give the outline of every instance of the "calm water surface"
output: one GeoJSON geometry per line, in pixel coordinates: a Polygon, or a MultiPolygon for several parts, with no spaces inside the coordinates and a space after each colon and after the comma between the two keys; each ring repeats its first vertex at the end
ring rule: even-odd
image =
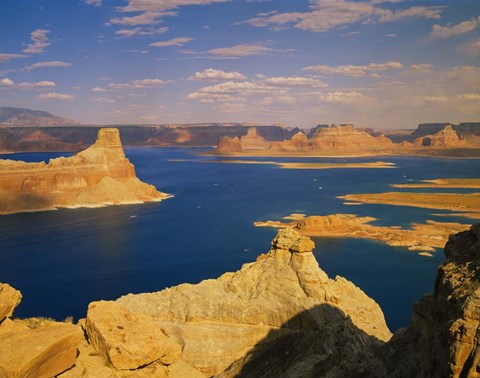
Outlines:
{"type": "MultiPolygon", "coordinates": [[[[237,270],[243,263],[253,261],[258,254],[268,251],[275,229],[253,227],[253,221],[278,219],[294,212],[303,212],[309,215],[323,215],[335,213],[351,213],[376,217],[376,224],[407,226],[412,222],[422,222],[428,219],[473,223],[469,219],[454,217],[435,217],[431,213],[449,213],[445,211],[378,205],[345,206],[336,196],[352,193],[389,191],[391,183],[401,183],[411,179],[431,179],[445,177],[480,177],[480,160],[467,160],[407,157],[380,158],[396,163],[397,169],[288,170],[269,165],[215,164],[201,162],[209,158],[192,156],[193,149],[163,148],[159,149],[129,148],[125,152],[136,167],[139,178],[156,186],[159,190],[172,194],[174,198],[155,204],[138,205],[19,214],[0,216],[0,281],[9,283],[23,292],[23,299],[15,314],[20,317],[35,316],[49,316],[60,320],[72,314],[76,319],[85,316],[88,303],[95,300],[117,298],[123,294],[155,291],[184,282],[196,283],[203,279],[216,277],[227,271],[237,270]],[[183,158],[189,161],[170,161],[183,158]]],[[[380,304],[385,314],[388,325],[394,330],[409,323],[412,305],[422,294],[432,290],[437,267],[443,260],[443,252],[438,250],[433,257],[422,257],[404,248],[393,248],[378,242],[357,239],[315,238],[318,263],[330,276],[341,275],[352,281],[380,304]]],[[[51,153],[11,154],[3,158],[39,161],[62,155],[51,153]]],[[[327,162],[333,159],[285,159],[279,161],[314,161],[327,162]]],[[[375,161],[379,158],[337,159],[333,161],[375,161]]]]}

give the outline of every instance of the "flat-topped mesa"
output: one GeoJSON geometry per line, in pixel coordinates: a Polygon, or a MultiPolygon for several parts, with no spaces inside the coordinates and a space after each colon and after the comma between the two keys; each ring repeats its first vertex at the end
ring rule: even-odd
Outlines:
{"type": "Polygon", "coordinates": [[[335,325],[341,328],[349,322],[366,336],[361,338],[361,343],[368,345],[379,340],[387,341],[392,336],[386,325],[383,314],[377,303],[351,282],[341,277],[330,279],[319,266],[312,251],[314,247],[313,241],[288,227],[279,231],[272,243],[272,247],[268,253],[260,255],[253,263],[244,264],[237,272],[225,273],[217,279],[205,280],[196,285],[184,284],[155,293],[128,295],[116,300],[130,311],[152,316],[170,337],[184,346],[182,359],[207,375],[216,374],[244,355],[266,337],[269,341],[293,332],[330,329],[335,325]]]}
{"type": "Polygon", "coordinates": [[[417,138],[412,142],[415,147],[455,147],[465,145],[465,141],[460,138],[457,133],[450,124],[447,125],[441,130],[431,135],[424,136],[417,138]]]}
{"type": "Polygon", "coordinates": [[[222,136],[220,139],[216,149],[215,152],[221,154],[226,154],[242,152],[243,151],[241,142],[239,138],[238,137],[234,137],[222,136]]]}
{"type": "Polygon", "coordinates": [[[127,204],[160,201],[170,196],[158,191],[151,185],[142,182],[136,177],[134,165],[126,158],[122,145],[118,129],[113,128],[99,129],[97,141],[90,147],[71,157],[62,157],[50,160],[48,164],[43,163],[28,163],[20,161],[0,160],[0,214],[5,214],[18,212],[51,210],[62,207],[96,207],[108,205],[127,204]]]}

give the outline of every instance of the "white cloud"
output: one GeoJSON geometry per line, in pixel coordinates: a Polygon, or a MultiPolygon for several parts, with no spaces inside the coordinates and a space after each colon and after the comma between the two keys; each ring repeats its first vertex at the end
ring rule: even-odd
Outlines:
{"type": "Polygon", "coordinates": [[[102,103],[115,103],[116,101],[114,99],[102,97],[98,97],[97,98],[93,98],[91,99],[95,102],[102,103]]]}
{"type": "Polygon", "coordinates": [[[100,87],[95,87],[90,90],[93,92],[99,93],[102,92],[106,92],[107,90],[107,89],[100,87]]]}
{"type": "Polygon", "coordinates": [[[143,79],[141,80],[135,80],[129,83],[114,83],[108,84],[108,87],[112,89],[133,89],[150,88],[154,88],[161,87],[168,83],[170,81],[166,81],[159,79],[143,79]]]}
{"type": "Polygon", "coordinates": [[[232,71],[227,72],[211,68],[209,68],[202,71],[197,71],[194,75],[190,76],[188,80],[193,81],[232,81],[245,80],[246,76],[238,72],[232,71]]]}
{"type": "Polygon", "coordinates": [[[31,39],[34,43],[29,44],[22,52],[34,54],[39,54],[44,52],[46,47],[50,45],[47,35],[51,31],[44,29],[37,29],[31,33],[31,39]]]}
{"type": "Polygon", "coordinates": [[[449,38],[460,35],[468,33],[472,31],[477,28],[480,24],[480,16],[467,20],[455,25],[447,26],[442,26],[437,24],[433,26],[430,35],[431,39],[440,39],[449,38]]]}
{"type": "Polygon", "coordinates": [[[149,35],[162,34],[166,32],[168,32],[169,28],[168,27],[156,28],[146,28],[136,27],[132,29],[123,29],[115,31],[115,34],[120,36],[123,37],[132,37],[136,35],[149,35]]]}
{"type": "Polygon", "coordinates": [[[0,87],[10,87],[14,86],[14,81],[8,78],[3,78],[5,79],[0,79],[0,87]]]}
{"type": "Polygon", "coordinates": [[[365,23],[378,21],[379,22],[389,22],[398,21],[407,18],[418,17],[439,19],[442,11],[445,7],[435,6],[426,7],[422,6],[417,6],[393,11],[377,6],[380,2],[338,0],[311,0],[310,3],[311,12],[300,12],[278,13],[253,18],[243,22],[258,27],[267,27],[276,30],[292,26],[299,29],[315,32],[323,32],[351,24],[361,22],[365,23]]]}
{"type": "Polygon", "coordinates": [[[71,94],[63,94],[54,92],[50,92],[50,93],[39,94],[37,97],[41,99],[47,99],[66,100],[71,100],[75,99],[76,96],[71,94]]]}
{"type": "Polygon", "coordinates": [[[264,79],[264,83],[271,86],[280,87],[298,87],[315,88],[328,87],[328,84],[320,80],[312,78],[304,77],[300,77],[295,76],[291,77],[272,77],[264,79]]]}
{"type": "Polygon", "coordinates": [[[406,18],[410,18],[417,17],[433,19],[441,19],[441,14],[445,7],[439,6],[414,6],[409,8],[393,11],[386,9],[381,9],[377,8],[375,12],[379,17],[379,22],[383,23],[390,22],[399,21],[406,18]]]}
{"type": "Polygon", "coordinates": [[[215,106],[215,109],[224,112],[236,112],[242,110],[246,106],[242,103],[225,103],[215,106]]]}
{"type": "Polygon", "coordinates": [[[18,84],[18,87],[23,89],[38,88],[49,88],[56,87],[56,83],[51,81],[41,81],[37,82],[23,82],[18,84]]]}
{"type": "Polygon", "coordinates": [[[218,3],[232,1],[230,0],[160,0],[129,0],[127,5],[120,10],[127,12],[142,11],[163,11],[176,8],[183,6],[194,5],[206,5],[214,3],[218,3]]]}
{"type": "Polygon", "coordinates": [[[112,18],[109,22],[110,24],[119,25],[137,26],[138,25],[155,25],[161,22],[161,18],[167,16],[173,16],[177,14],[174,12],[153,12],[149,11],[135,16],[120,17],[112,18]]]}
{"type": "Polygon", "coordinates": [[[150,46],[157,47],[163,47],[178,46],[182,46],[187,43],[193,40],[193,38],[187,37],[180,37],[165,41],[161,41],[155,42],[150,44],[150,46]]]}
{"type": "Polygon", "coordinates": [[[243,45],[238,45],[230,47],[212,49],[207,51],[207,53],[217,57],[230,58],[238,58],[255,55],[262,55],[274,51],[274,49],[259,45],[241,44],[243,45]]]}
{"type": "Polygon", "coordinates": [[[102,0],[84,0],[85,4],[90,5],[97,6],[97,7],[102,5],[102,0]]]}
{"type": "Polygon", "coordinates": [[[72,66],[72,64],[67,62],[57,61],[48,61],[44,62],[38,62],[26,67],[27,70],[31,70],[40,68],[55,67],[68,67],[72,66]]]}
{"type": "Polygon", "coordinates": [[[467,45],[466,51],[471,55],[480,55],[480,39],[477,40],[472,42],[467,45]]]}
{"type": "Polygon", "coordinates": [[[401,69],[404,67],[402,63],[392,61],[385,63],[371,63],[367,65],[353,65],[337,66],[321,65],[304,67],[303,70],[308,71],[316,72],[323,75],[343,75],[347,76],[360,77],[365,76],[370,73],[370,74],[382,71],[393,69],[401,69]]]}
{"type": "Polygon", "coordinates": [[[266,97],[265,99],[261,101],[261,105],[267,106],[278,105],[292,105],[296,102],[294,97],[285,95],[283,96],[276,96],[266,97]]]}
{"type": "Polygon", "coordinates": [[[24,58],[28,57],[28,55],[19,54],[5,53],[0,53],[0,62],[6,62],[13,59],[24,58]]]}
{"type": "Polygon", "coordinates": [[[330,103],[348,103],[357,102],[362,100],[366,97],[361,93],[353,91],[351,92],[342,92],[339,91],[335,92],[331,92],[324,94],[319,95],[319,100],[330,103]]]}
{"type": "Polygon", "coordinates": [[[433,65],[431,64],[414,64],[416,65],[411,65],[406,69],[405,74],[424,74],[433,70],[433,65]]]}

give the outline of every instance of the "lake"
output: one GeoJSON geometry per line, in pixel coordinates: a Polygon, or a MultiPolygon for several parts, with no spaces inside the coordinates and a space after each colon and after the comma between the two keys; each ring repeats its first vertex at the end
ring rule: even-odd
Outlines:
{"type": "MultiPolygon", "coordinates": [[[[155,291],[184,282],[194,283],[239,269],[243,263],[253,261],[258,254],[268,251],[277,230],[253,227],[253,221],[276,220],[291,213],[304,213],[308,215],[324,215],[338,213],[350,213],[378,218],[375,224],[408,227],[411,222],[423,222],[428,219],[472,223],[469,219],[458,217],[436,217],[432,213],[449,213],[445,211],[380,205],[345,206],[336,196],[352,193],[390,191],[389,184],[415,180],[448,177],[480,177],[480,160],[445,159],[422,157],[391,157],[351,159],[281,158],[267,158],[263,160],[321,162],[391,161],[397,165],[397,169],[357,169],[301,170],[281,169],[272,165],[206,163],[210,158],[193,155],[202,149],[162,148],[126,148],[126,154],[135,165],[139,178],[174,196],[160,203],[18,214],[0,216],[0,282],[6,282],[23,292],[23,301],[14,314],[19,317],[46,316],[61,320],[68,316],[84,317],[89,301],[115,299],[124,294],[155,291]]],[[[315,238],[315,254],[320,265],[330,276],[341,275],[352,281],[380,304],[390,328],[394,330],[409,324],[413,304],[422,293],[432,292],[437,267],[444,261],[441,249],[431,257],[423,257],[405,248],[388,246],[379,242],[357,239],[315,238]]],[[[25,153],[2,156],[3,158],[39,161],[67,154],[49,153],[25,153]]]]}

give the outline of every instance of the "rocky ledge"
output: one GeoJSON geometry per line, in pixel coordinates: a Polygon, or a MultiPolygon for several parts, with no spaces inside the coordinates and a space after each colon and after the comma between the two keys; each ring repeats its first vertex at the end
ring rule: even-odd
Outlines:
{"type": "Polygon", "coordinates": [[[0,214],[4,214],[31,211],[53,210],[59,208],[94,207],[109,205],[128,204],[160,201],[170,196],[160,192],[153,186],[142,182],[136,177],[135,168],[125,156],[118,129],[112,128],[99,129],[97,140],[94,145],[71,157],[52,159],[47,163],[27,163],[22,161],[0,160],[0,214]]]}
{"type": "Polygon", "coordinates": [[[0,284],[0,376],[5,377],[171,377],[319,377],[480,377],[480,223],[469,230],[450,237],[445,249],[446,261],[439,269],[434,293],[423,297],[415,307],[411,325],[392,336],[385,323],[382,311],[377,304],[355,285],[341,277],[330,279],[319,267],[312,252],[314,245],[311,239],[290,228],[279,230],[268,253],[260,255],[255,262],[243,265],[239,271],[194,285],[184,284],[158,292],[125,296],[115,301],[92,302],[88,308],[87,317],[75,325],[37,319],[13,320],[12,313],[22,294],[5,284],[0,284]]]}

